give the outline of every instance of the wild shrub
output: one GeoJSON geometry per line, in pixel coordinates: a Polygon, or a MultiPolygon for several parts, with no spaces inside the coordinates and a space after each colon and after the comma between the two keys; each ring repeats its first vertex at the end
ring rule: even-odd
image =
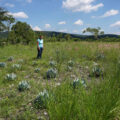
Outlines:
{"type": "Polygon", "coordinates": [[[48,71],[46,73],[46,75],[48,79],[51,78],[55,78],[57,75],[57,70],[52,68],[48,69],[48,71]]]}
{"type": "Polygon", "coordinates": [[[24,91],[29,89],[30,87],[29,83],[26,81],[21,81],[18,86],[18,90],[20,91],[24,91]]]}
{"type": "Polygon", "coordinates": [[[39,109],[42,108],[46,108],[48,99],[49,97],[48,91],[47,90],[43,90],[45,91],[39,93],[39,95],[35,98],[34,103],[35,108],[39,109]]]}
{"type": "Polygon", "coordinates": [[[74,80],[72,84],[74,89],[79,87],[82,86],[87,87],[85,80],[82,78],[78,79],[80,78],[78,78],[74,80]]]}
{"type": "Polygon", "coordinates": [[[12,67],[14,69],[20,70],[21,69],[21,65],[19,64],[13,64],[12,67]]]}
{"type": "Polygon", "coordinates": [[[55,61],[50,61],[49,64],[52,68],[55,68],[57,64],[55,61]]]}
{"type": "Polygon", "coordinates": [[[40,72],[40,68],[36,68],[34,71],[36,72],[34,73],[39,73],[40,72]]]}
{"type": "Polygon", "coordinates": [[[11,74],[7,74],[5,78],[5,79],[9,81],[13,81],[16,80],[17,76],[16,74],[12,73],[11,74]]]}
{"type": "Polygon", "coordinates": [[[13,61],[14,59],[13,55],[12,57],[11,55],[8,59],[8,61],[13,61]]]}
{"type": "Polygon", "coordinates": [[[6,63],[2,62],[0,62],[0,67],[4,67],[2,68],[6,67],[6,63]]]}

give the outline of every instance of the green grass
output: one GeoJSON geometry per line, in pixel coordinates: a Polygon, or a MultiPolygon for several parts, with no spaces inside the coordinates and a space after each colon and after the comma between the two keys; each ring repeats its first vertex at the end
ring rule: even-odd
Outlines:
{"type": "Polygon", "coordinates": [[[5,62],[8,66],[4,68],[0,68],[0,119],[16,120],[35,120],[40,119],[49,120],[120,120],[120,64],[117,62],[120,61],[120,43],[105,43],[97,42],[93,43],[83,42],[65,42],[61,43],[57,42],[55,43],[45,43],[43,54],[43,59],[39,60],[36,59],[37,51],[36,46],[10,45],[0,49],[0,62],[5,62]],[[33,102],[38,94],[45,89],[48,89],[49,97],[48,102],[45,109],[35,109],[33,102]],[[56,79],[46,79],[46,71],[51,67],[48,63],[52,60],[58,63],[57,64],[56,68],[58,72],[56,79]],[[103,75],[97,78],[89,76],[93,66],[94,62],[99,64],[104,71],[103,75]],[[75,78],[84,78],[87,85],[87,89],[81,86],[75,90],[72,86],[72,83],[75,78]],[[30,89],[23,92],[19,92],[18,87],[19,82],[24,80],[28,81],[31,87],[30,89]],[[5,75],[9,73],[14,73],[17,75],[17,79],[14,81],[9,81],[5,79],[5,75]],[[72,60],[75,63],[71,71],[67,70],[68,60],[72,60]],[[12,68],[12,64],[21,64],[22,68],[17,70],[12,68]],[[104,59],[96,59],[96,54],[103,53],[105,57],[104,59]],[[14,60],[10,62],[8,59],[10,56],[14,56],[14,60]],[[40,68],[40,72],[36,73],[35,70],[36,68],[40,68]],[[18,63],[20,59],[24,59],[22,63],[18,63]],[[34,62],[37,63],[33,65],[34,62]],[[47,114],[44,113],[47,112],[47,114]]]}

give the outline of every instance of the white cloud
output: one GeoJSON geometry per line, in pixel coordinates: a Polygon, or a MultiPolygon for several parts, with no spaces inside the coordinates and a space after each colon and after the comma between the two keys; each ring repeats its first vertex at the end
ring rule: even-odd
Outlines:
{"type": "Polygon", "coordinates": [[[81,25],[79,26],[83,25],[83,21],[79,19],[80,20],[78,20],[73,24],[77,25],[81,25]]]}
{"type": "Polygon", "coordinates": [[[14,7],[14,4],[8,3],[7,3],[4,5],[7,7],[12,7],[10,8],[14,7]]]}
{"type": "Polygon", "coordinates": [[[28,18],[28,15],[26,13],[22,12],[12,13],[11,12],[7,14],[11,15],[16,18],[28,18]]]}
{"type": "Polygon", "coordinates": [[[51,25],[49,24],[45,24],[45,28],[51,28],[51,25]]]}
{"type": "Polygon", "coordinates": [[[62,29],[60,30],[58,31],[60,32],[67,32],[67,29],[62,29]]]}
{"type": "Polygon", "coordinates": [[[61,25],[66,24],[66,21],[62,21],[57,24],[61,25]]]}
{"type": "Polygon", "coordinates": [[[110,25],[110,27],[120,27],[120,21],[119,21],[115,22],[115,23],[110,25]]]}
{"type": "Polygon", "coordinates": [[[41,29],[37,26],[36,26],[32,28],[34,31],[41,31],[41,29]]]}
{"type": "Polygon", "coordinates": [[[79,33],[78,30],[73,30],[73,33],[79,33]]]}
{"type": "Polygon", "coordinates": [[[93,11],[97,11],[99,8],[104,6],[103,3],[100,3],[95,5],[91,4],[96,0],[64,0],[63,3],[63,8],[65,8],[73,11],[74,12],[86,12],[87,13],[93,11]]]}
{"type": "Polygon", "coordinates": [[[113,16],[119,14],[119,11],[117,10],[111,9],[113,10],[108,11],[102,16],[100,17],[106,17],[113,16]]]}
{"type": "Polygon", "coordinates": [[[25,0],[29,3],[32,3],[32,0],[25,0]]]}

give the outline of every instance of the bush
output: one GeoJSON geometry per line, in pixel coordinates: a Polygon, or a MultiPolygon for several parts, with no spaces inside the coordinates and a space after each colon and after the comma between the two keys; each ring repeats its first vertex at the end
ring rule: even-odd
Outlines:
{"type": "Polygon", "coordinates": [[[5,78],[6,80],[11,81],[15,80],[17,78],[16,74],[12,73],[11,74],[7,74],[5,78]]]}
{"type": "Polygon", "coordinates": [[[39,109],[42,108],[46,108],[47,104],[47,103],[49,96],[48,92],[45,90],[44,91],[39,93],[39,94],[34,101],[34,103],[35,107],[39,109]]]}
{"type": "Polygon", "coordinates": [[[27,81],[21,81],[18,86],[18,90],[20,91],[24,91],[29,89],[30,87],[27,81]]]}
{"type": "Polygon", "coordinates": [[[39,73],[40,72],[40,68],[36,68],[35,71],[35,73],[39,73]]]}
{"type": "Polygon", "coordinates": [[[51,68],[47,71],[46,76],[47,74],[47,78],[55,78],[57,74],[57,70],[52,68],[51,68]]]}
{"type": "Polygon", "coordinates": [[[87,87],[86,83],[84,79],[78,79],[78,78],[74,80],[72,86],[73,84],[73,87],[74,89],[80,87],[78,86],[82,86],[87,87]]]}
{"type": "Polygon", "coordinates": [[[8,59],[8,61],[13,61],[14,59],[13,55],[12,57],[11,55],[8,59]]]}
{"type": "Polygon", "coordinates": [[[0,67],[6,67],[6,63],[2,62],[0,62],[0,67]]]}

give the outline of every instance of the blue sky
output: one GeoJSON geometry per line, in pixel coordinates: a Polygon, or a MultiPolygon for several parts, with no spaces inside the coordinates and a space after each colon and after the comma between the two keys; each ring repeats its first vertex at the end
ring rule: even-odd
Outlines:
{"type": "Polygon", "coordinates": [[[120,6],[120,0],[71,0],[0,0],[0,6],[5,7],[16,19],[21,21],[26,22],[31,25],[31,27],[35,30],[58,31],[71,33],[75,33],[82,34],[82,30],[83,30],[88,27],[101,27],[105,32],[106,33],[120,34],[120,9],[119,4],[120,6]]]}

